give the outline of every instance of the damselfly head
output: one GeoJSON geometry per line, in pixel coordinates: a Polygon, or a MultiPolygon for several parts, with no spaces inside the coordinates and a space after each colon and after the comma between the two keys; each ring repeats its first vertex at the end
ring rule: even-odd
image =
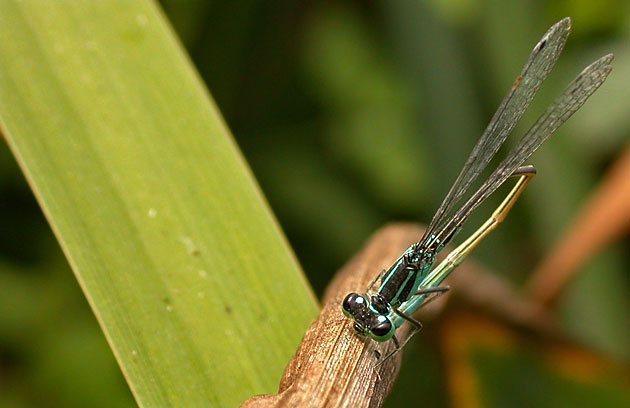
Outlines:
{"type": "Polygon", "coordinates": [[[362,337],[368,335],[373,339],[380,342],[385,341],[391,338],[395,331],[395,327],[386,315],[377,313],[371,309],[368,300],[363,296],[356,293],[351,293],[345,297],[342,303],[342,309],[344,314],[348,317],[353,319],[353,326],[355,333],[362,337]]]}

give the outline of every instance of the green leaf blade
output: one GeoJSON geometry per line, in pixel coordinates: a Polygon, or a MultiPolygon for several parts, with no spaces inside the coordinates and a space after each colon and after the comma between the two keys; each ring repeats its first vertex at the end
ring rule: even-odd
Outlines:
{"type": "Polygon", "coordinates": [[[283,368],[316,311],[316,303],[270,212],[216,109],[158,10],[151,2],[114,0],[106,2],[29,1],[0,3],[0,117],[2,129],[53,228],[133,390],[141,405],[232,406],[255,393],[274,392],[283,368]]]}

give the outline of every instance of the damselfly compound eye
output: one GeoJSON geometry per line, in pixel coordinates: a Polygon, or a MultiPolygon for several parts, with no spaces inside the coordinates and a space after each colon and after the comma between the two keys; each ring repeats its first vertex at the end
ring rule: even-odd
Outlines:
{"type": "Polygon", "coordinates": [[[370,329],[370,333],[371,337],[378,341],[385,341],[389,339],[393,336],[395,329],[390,320],[385,316],[381,316],[383,315],[377,317],[374,325],[370,329]]]}
{"type": "Polygon", "coordinates": [[[359,309],[365,306],[366,301],[362,296],[356,293],[352,293],[347,295],[342,303],[342,309],[345,315],[349,317],[353,317],[354,313],[359,309]]]}

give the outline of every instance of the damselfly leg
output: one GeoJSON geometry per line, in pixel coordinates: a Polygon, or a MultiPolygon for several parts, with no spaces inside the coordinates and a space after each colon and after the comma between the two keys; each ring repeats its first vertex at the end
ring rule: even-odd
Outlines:
{"type": "Polygon", "coordinates": [[[381,270],[374,280],[369,285],[367,290],[368,292],[372,290],[372,289],[378,280],[379,281],[385,273],[386,272],[385,270],[381,270]]]}
{"type": "MultiPolygon", "coordinates": [[[[373,367],[377,367],[388,359],[395,355],[399,351],[406,346],[409,341],[417,332],[421,330],[423,326],[421,322],[415,319],[401,311],[396,307],[392,307],[393,312],[402,319],[410,323],[412,327],[410,332],[402,345],[401,346],[395,335],[391,337],[394,343],[395,348],[373,367]]],[[[432,301],[449,290],[450,286],[439,286],[441,287],[426,288],[420,289],[411,296],[413,296],[436,294],[428,300],[424,300],[422,306],[425,306],[432,301]]]]}

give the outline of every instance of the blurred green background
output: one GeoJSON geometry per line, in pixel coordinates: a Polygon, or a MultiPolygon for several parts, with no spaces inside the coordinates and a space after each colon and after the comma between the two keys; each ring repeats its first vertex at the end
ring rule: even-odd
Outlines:
{"type": "MultiPolygon", "coordinates": [[[[320,1],[230,2],[162,0],[161,5],[205,81],[267,197],[315,290],[320,294],[334,273],[379,226],[401,219],[427,223],[537,40],[552,23],[567,15],[573,18],[573,30],[561,59],[515,132],[521,134],[560,90],[588,63],[609,51],[616,54],[613,72],[602,88],[529,162],[535,164],[539,173],[505,223],[473,253],[476,260],[519,285],[545,255],[619,151],[628,144],[630,128],[630,6],[623,0],[527,1],[470,0],[320,1]]],[[[135,406],[129,390],[58,246],[8,148],[0,148],[0,407],[89,407],[135,406]]],[[[627,366],[630,356],[630,243],[627,235],[588,261],[560,299],[555,313],[572,337],[605,357],[627,366]]],[[[403,376],[388,403],[392,407],[424,400],[431,406],[447,405],[448,390],[434,337],[420,335],[407,352],[403,376]]],[[[482,207],[468,224],[469,229],[483,220],[500,199],[498,195],[482,207]]],[[[505,363],[489,357],[485,375],[505,363]]],[[[515,406],[501,399],[499,406],[515,406]]]]}

